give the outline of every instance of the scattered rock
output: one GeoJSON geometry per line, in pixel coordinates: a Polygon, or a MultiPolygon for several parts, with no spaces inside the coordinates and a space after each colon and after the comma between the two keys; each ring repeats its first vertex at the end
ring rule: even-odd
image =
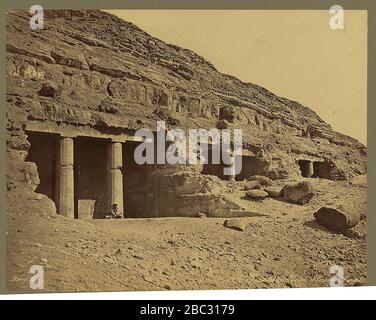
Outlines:
{"type": "Polygon", "coordinates": [[[48,262],[49,261],[45,258],[41,258],[41,262],[45,263],[46,265],[48,262]]]}
{"type": "Polygon", "coordinates": [[[224,224],[224,228],[225,227],[235,230],[240,231],[244,231],[246,226],[246,224],[243,220],[239,219],[228,219],[230,220],[225,220],[224,224]]]}
{"type": "Polygon", "coordinates": [[[272,180],[269,178],[265,176],[259,175],[253,175],[247,180],[250,181],[257,181],[263,186],[268,186],[272,185],[272,180]]]}
{"type": "Polygon", "coordinates": [[[199,218],[207,218],[207,215],[203,213],[197,213],[196,217],[199,218]]]}
{"type": "Polygon", "coordinates": [[[365,239],[366,237],[366,230],[363,231],[356,228],[352,228],[350,229],[346,229],[342,231],[342,234],[347,237],[351,239],[365,239]]]}
{"type": "Polygon", "coordinates": [[[245,188],[246,190],[261,189],[261,183],[259,181],[255,180],[256,181],[247,181],[245,185],[245,188]]]}
{"type": "Polygon", "coordinates": [[[308,181],[297,181],[299,182],[294,182],[287,184],[284,188],[284,198],[288,201],[296,203],[302,205],[308,203],[312,198],[314,194],[313,193],[313,189],[311,183],[308,181]]]}
{"type": "Polygon", "coordinates": [[[354,226],[359,223],[360,219],[360,212],[355,207],[349,206],[344,207],[345,206],[341,205],[336,206],[327,206],[321,207],[318,211],[313,214],[318,223],[331,230],[340,230],[352,228],[354,226]]]}
{"type": "Polygon", "coordinates": [[[248,197],[255,200],[262,200],[268,197],[268,193],[262,190],[253,189],[255,190],[250,190],[246,192],[247,197],[248,197]]]}
{"type": "Polygon", "coordinates": [[[284,189],[281,187],[268,187],[263,190],[268,193],[269,196],[274,198],[275,197],[282,197],[284,194],[284,189]]]}
{"type": "Polygon", "coordinates": [[[35,246],[39,248],[43,248],[43,245],[39,243],[35,243],[35,246]]]}
{"type": "Polygon", "coordinates": [[[46,81],[42,86],[39,92],[39,95],[44,96],[55,98],[59,95],[59,87],[55,83],[51,81],[46,81]]]}

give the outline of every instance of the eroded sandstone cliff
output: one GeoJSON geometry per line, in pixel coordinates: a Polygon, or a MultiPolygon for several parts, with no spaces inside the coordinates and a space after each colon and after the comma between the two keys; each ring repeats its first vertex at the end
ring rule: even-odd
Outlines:
{"type": "Polygon", "coordinates": [[[132,24],[107,13],[96,10],[46,10],[44,30],[34,31],[29,28],[29,14],[21,11],[8,12],[6,48],[7,61],[6,98],[7,122],[7,187],[9,191],[21,187],[33,192],[38,184],[38,176],[35,165],[25,161],[30,144],[24,131],[28,122],[36,121],[131,133],[140,128],[156,129],[156,120],[164,120],[170,126],[176,126],[183,129],[194,128],[214,128],[220,126],[243,129],[244,149],[256,160],[251,164],[260,168],[258,173],[275,179],[300,176],[298,159],[307,159],[324,163],[325,179],[343,179],[366,172],[366,147],[354,139],[336,132],[313,111],[297,102],[280,97],[257,85],[243,82],[232,76],[222,74],[208,61],[191,51],[156,39],[132,24]]]}

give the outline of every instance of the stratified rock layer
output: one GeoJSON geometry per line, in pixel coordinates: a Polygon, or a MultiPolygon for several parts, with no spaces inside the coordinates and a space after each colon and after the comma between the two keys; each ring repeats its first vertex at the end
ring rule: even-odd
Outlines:
{"type": "Polygon", "coordinates": [[[36,187],[38,175],[35,165],[25,162],[29,147],[25,127],[30,121],[41,122],[50,122],[107,131],[125,131],[130,134],[140,128],[156,129],[156,121],[163,120],[171,127],[176,126],[182,129],[203,128],[209,129],[217,127],[243,130],[243,147],[253,162],[248,176],[258,174],[274,179],[300,176],[300,170],[297,160],[306,159],[322,163],[322,174],[329,179],[343,179],[366,172],[366,147],[354,139],[336,132],[313,111],[297,102],[278,96],[255,84],[243,82],[233,76],[222,74],[209,62],[192,51],[162,41],[153,37],[132,24],[107,13],[97,10],[45,10],[44,30],[31,30],[29,26],[30,13],[19,11],[7,12],[6,64],[7,160],[7,189],[36,187]]]}

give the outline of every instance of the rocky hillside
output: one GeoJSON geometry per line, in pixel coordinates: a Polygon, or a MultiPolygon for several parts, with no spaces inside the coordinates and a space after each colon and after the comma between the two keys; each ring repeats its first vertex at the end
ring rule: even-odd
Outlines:
{"type": "Polygon", "coordinates": [[[27,150],[27,143],[24,139],[23,128],[27,120],[50,120],[82,126],[110,127],[136,130],[142,127],[156,128],[155,120],[161,119],[180,128],[212,128],[219,125],[232,128],[243,128],[244,147],[258,157],[268,159],[270,170],[265,173],[274,178],[281,178],[294,174],[298,170],[294,159],[305,156],[327,159],[335,169],[334,177],[341,178],[366,172],[366,147],[354,139],[335,132],[314,111],[296,102],[280,97],[257,85],[243,82],[232,76],[222,74],[208,61],[191,51],[156,39],[133,24],[99,10],[76,11],[66,10],[47,10],[44,30],[34,31],[29,28],[29,14],[25,12],[7,12],[7,93],[8,131],[8,147],[14,150],[27,150]]]}

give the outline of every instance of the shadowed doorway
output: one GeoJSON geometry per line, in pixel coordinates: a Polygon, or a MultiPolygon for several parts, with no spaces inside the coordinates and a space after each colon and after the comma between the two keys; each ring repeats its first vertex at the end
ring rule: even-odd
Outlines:
{"type": "Polygon", "coordinates": [[[74,166],[75,184],[74,188],[75,192],[75,218],[82,219],[97,219],[104,218],[107,213],[108,215],[110,210],[107,205],[107,149],[108,141],[99,139],[78,137],[74,142],[74,166]]]}

